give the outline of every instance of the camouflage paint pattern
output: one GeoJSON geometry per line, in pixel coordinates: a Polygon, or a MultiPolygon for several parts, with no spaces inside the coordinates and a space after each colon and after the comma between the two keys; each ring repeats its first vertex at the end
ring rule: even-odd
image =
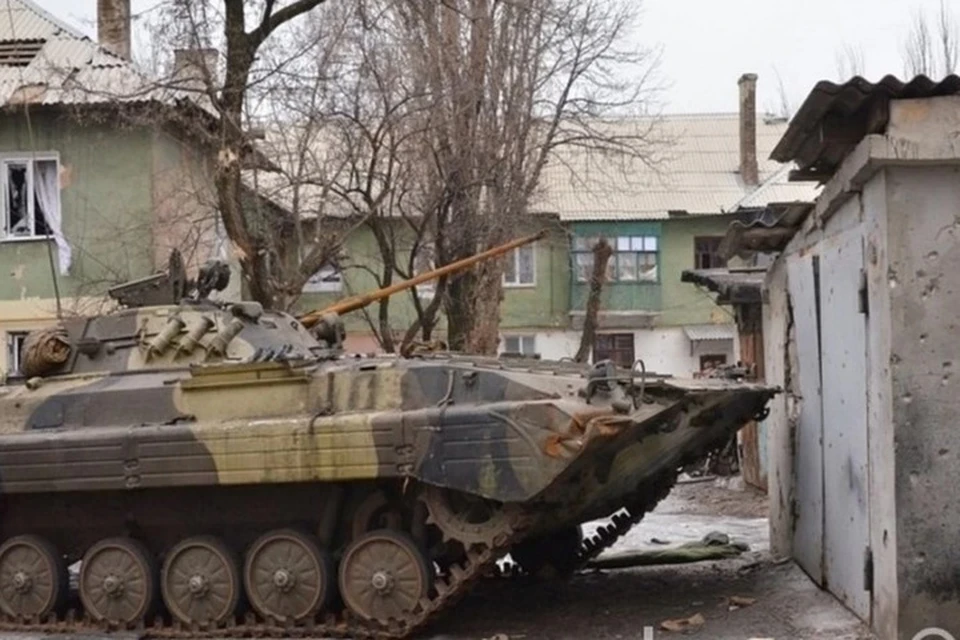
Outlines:
{"type": "Polygon", "coordinates": [[[316,482],[342,482],[409,478],[502,501],[554,507],[544,519],[577,521],[609,513],[642,481],[694,450],[720,441],[762,410],[773,391],[764,387],[722,380],[675,381],[660,379],[646,381],[646,401],[630,411],[618,413],[609,399],[597,395],[588,403],[581,393],[587,382],[580,371],[567,367],[452,356],[353,358],[335,357],[295,319],[283,313],[264,312],[252,305],[186,304],[140,308],[65,323],[73,353],[55,374],[0,390],[0,490],[7,494],[316,482]]]}

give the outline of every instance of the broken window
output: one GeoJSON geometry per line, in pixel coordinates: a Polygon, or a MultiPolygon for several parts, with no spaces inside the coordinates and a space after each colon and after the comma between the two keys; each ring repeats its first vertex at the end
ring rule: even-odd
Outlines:
{"type": "Polygon", "coordinates": [[[6,367],[8,376],[18,376],[22,375],[21,370],[23,347],[24,341],[27,335],[27,332],[7,332],[7,350],[6,359],[7,365],[6,367]]]}
{"type": "Polygon", "coordinates": [[[2,161],[3,215],[2,240],[17,240],[53,237],[57,245],[61,273],[66,273],[71,260],[71,250],[62,233],[61,225],[62,221],[60,203],[59,168],[57,159],[48,157],[8,158],[2,161]]]}
{"type": "Polygon", "coordinates": [[[721,257],[719,253],[720,246],[723,239],[722,237],[703,236],[694,238],[694,269],[707,269],[722,268],[726,267],[726,260],[721,257]]]}

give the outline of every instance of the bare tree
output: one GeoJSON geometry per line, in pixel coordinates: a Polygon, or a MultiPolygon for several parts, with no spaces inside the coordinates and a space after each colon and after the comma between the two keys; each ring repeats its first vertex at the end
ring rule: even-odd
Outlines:
{"type": "Polygon", "coordinates": [[[838,81],[845,82],[856,76],[863,76],[865,72],[864,53],[862,47],[846,43],[835,52],[835,60],[838,77],[838,81]]]}
{"type": "Polygon", "coordinates": [[[941,68],[944,76],[956,72],[960,61],[960,33],[955,16],[948,8],[945,0],[941,0],[937,20],[938,31],[937,36],[937,41],[940,51],[941,68]]]}
{"type": "MultiPolygon", "coordinates": [[[[635,16],[636,3],[600,0],[531,0],[521,3],[498,0],[456,0],[442,4],[433,0],[405,0],[377,5],[380,10],[393,14],[398,56],[403,56],[409,84],[420,95],[416,129],[426,134],[417,137],[418,156],[430,162],[421,171],[417,202],[422,219],[427,221],[438,264],[446,264],[507,240],[521,229],[544,168],[558,147],[574,145],[602,153],[653,157],[649,127],[627,133],[605,129],[600,117],[643,104],[652,59],[649,52],[624,48],[624,40],[635,16]],[[644,71],[637,81],[613,81],[609,69],[617,64],[644,71]]],[[[451,348],[490,354],[497,349],[502,285],[503,261],[491,261],[450,279],[443,298],[451,348]]]]}
{"type": "Polygon", "coordinates": [[[915,11],[904,43],[903,54],[906,75],[946,76],[957,71],[960,60],[960,31],[956,19],[945,0],[941,0],[938,12],[931,28],[926,13],[920,10],[915,11]]]}

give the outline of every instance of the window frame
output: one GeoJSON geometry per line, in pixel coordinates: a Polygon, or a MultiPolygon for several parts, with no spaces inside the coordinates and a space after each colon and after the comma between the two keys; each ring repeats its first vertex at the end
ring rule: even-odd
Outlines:
{"type": "MultiPolygon", "coordinates": [[[[436,269],[436,246],[434,242],[430,241],[423,241],[411,249],[418,254],[414,256],[413,263],[413,271],[412,276],[415,277],[423,273],[436,269]],[[422,270],[418,266],[418,261],[422,261],[426,262],[426,269],[422,270]],[[421,252],[426,252],[426,255],[422,255],[421,252]]],[[[414,289],[418,298],[425,301],[430,301],[436,296],[436,285],[437,279],[432,279],[420,284],[416,285],[414,289]]]]}
{"type": "Polygon", "coordinates": [[[62,206],[61,189],[59,185],[59,178],[61,167],[59,152],[43,152],[30,154],[12,153],[0,154],[0,167],[2,171],[0,178],[0,188],[2,192],[0,199],[0,243],[29,242],[35,242],[54,238],[48,221],[44,221],[48,229],[48,234],[38,236],[35,232],[36,211],[35,196],[27,199],[28,216],[30,223],[31,234],[22,236],[10,234],[11,225],[10,214],[8,206],[8,186],[9,174],[6,167],[11,164],[25,164],[27,168],[27,186],[31,197],[35,193],[34,184],[35,162],[55,162],[55,168],[58,179],[58,187],[56,191],[56,206],[59,211],[62,225],[62,206]]]}
{"type": "Polygon", "coordinates": [[[704,354],[699,356],[700,373],[707,371],[709,370],[705,368],[708,363],[714,362],[718,363],[712,368],[727,366],[728,362],[728,358],[727,354],[721,354],[714,353],[710,354],[704,354]]]}
{"type": "Polygon", "coordinates": [[[694,236],[693,265],[693,269],[721,269],[727,267],[728,261],[720,257],[718,253],[719,247],[723,240],[723,236],[705,235],[700,236],[694,236]],[[700,248],[700,243],[709,242],[713,244],[710,250],[704,252],[700,248]],[[707,266],[703,266],[701,262],[701,258],[704,254],[710,257],[711,264],[707,266]],[[713,263],[717,260],[717,264],[713,263]]]}
{"type": "Polygon", "coordinates": [[[505,268],[502,279],[502,283],[505,288],[532,288],[536,287],[537,277],[537,253],[536,248],[538,243],[534,243],[515,248],[507,254],[506,259],[513,262],[513,266],[515,278],[513,281],[507,279],[507,272],[505,268]],[[522,281],[521,277],[520,260],[520,252],[528,249],[531,253],[531,281],[527,282],[522,281]]]}
{"type": "Polygon", "coordinates": [[[26,338],[29,332],[27,331],[6,331],[6,348],[7,352],[6,363],[6,373],[7,377],[20,377],[24,374],[21,369],[22,363],[22,354],[23,342],[26,338]]]}
{"type": "MultiPolygon", "coordinates": [[[[650,285],[661,285],[660,262],[660,250],[661,240],[660,236],[652,233],[626,235],[604,236],[611,245],[613,252],[608,263],[607,276],[607,283],[650,285]],[[620,266],[621,256],[629,256],[634,263],[634,278],[620,278],[620,266]],[[644,257],[643,265],[649,265],[649,256],[653,256],[653,266],[656,272],[655,279],[640,278],[641,257],[644,257]],[[633,249],[635,240],[640,240],[641,250],[633,249]],[[621,248],[621,241],[625,241],[630,248],[625,250],[621,248]],[[646,248],[649,241],[656,247],[651,250],[646,248]]],[[[574,275],[577,283],[584,284],[589,283],[591,277],[582,277],[580,260],[580,256],[589,256],[588,264],[592,273],[593,263],[593,247],[600,236],[579,236],[574,236],[571,247],[574,275]],[[578,248],[578,241],[588,248],[578,248]]]]}
{"type": "Polygon", "coordinates": [[[525,356],[530,355],[536,355],[537,351],[536,339],[536,335],[532,334],[503,334],[501,337],[501,353],[518,353],[525,356]],[[513,351],[508,348],[508,341],[517,340],[518,350],[513,351]],[[523,351],[524,342],[529,340],[530,352],[523,351]]]}
{"type": "Polygon", "coordinates": [[[333,265],[324,265],[309,279],[305,282],[302,291],[304,293],[339,293],[343,291],[343,271],[333,265]],[[333,275],[337,276],[336,282],[330,282],[326,279],[333,275]],[[315,284],[310,281],[319,277],[320,278],[315,284]],[[329,273],[326,276],[322,275],[325,271],[329,273]]]}
{"type": "Polygon", "coordinates": [[[615,333],[601,333],[596,335],[592,351],[593,361],[595,363],[605,359],[611,359],[620,366],[624,368],[631,368],[636,360],[636,337],[634,333],[624,332],[617,332],[615,333]],[[629,341],[629,353],[631,356],[631,361],[627,364],[625,360],[618,362],[616,358],[611,356],[615,354],[628,352],[626,348],[618,348],[616,342],[618,338],[627,338],[629,341]],[[611,348],[601,347],[601,343],[610,339],[612,346],[611,348]],[[610,353],[606,358],[602,358],[598,357],[602,350],[610,353]]]}

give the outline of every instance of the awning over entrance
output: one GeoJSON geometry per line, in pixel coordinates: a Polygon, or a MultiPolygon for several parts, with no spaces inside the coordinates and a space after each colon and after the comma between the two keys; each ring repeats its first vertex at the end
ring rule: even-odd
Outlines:
{"type": "MultiPolygon", "coordinates": [[[[731,341],[735,338],[737,331],[736,325],[730,324],[706,324],[704,325],[689,325],[684,327],[684,331],[690,342],[690,354],[694,356],[694,348],[697,343],[715,343],[731,341]]],[[[734,346],[731,343],[730,348],[734,346]]]]}
{"type": "Polygon", "coordinates": [[[689,325],[684,327],[684,331],[688,338],[692,342],[726,340],[733,340],[736,335],[736,326],[732,324],[707,324],[705,325],[689,325]]]}

